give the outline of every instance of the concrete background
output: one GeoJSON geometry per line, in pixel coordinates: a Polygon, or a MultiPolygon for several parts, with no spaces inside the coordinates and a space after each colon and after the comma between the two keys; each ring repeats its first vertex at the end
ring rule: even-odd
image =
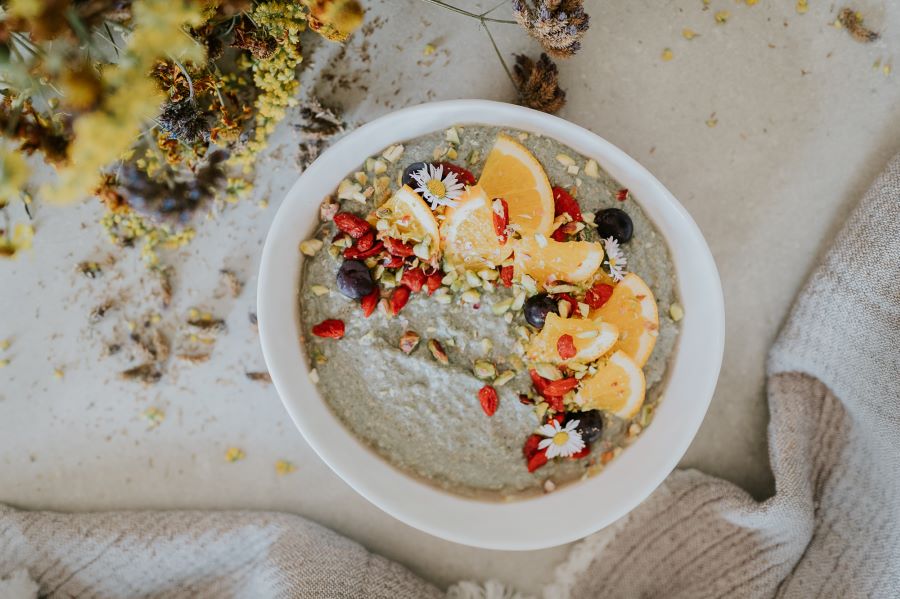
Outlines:
{"type": "MultiPolygon", "coordinates": [[[[216,342],[210,362],[171,367],[160,384],[147,388],[118,380],[115,373],[130,365],[124,357],[100,358],[104,344],[125,336],[124,321],[141,318],[152,305],[152,284],[133,251],[120,251],[105,242],[95,202],[63,208],[39,207],[34,251],[14,262],[0,262],[0,338],[11,338],[10,365],[0,371],[0,501],[20,507],[83,510],[126,508],[241,508],[282,510],[309,516],[443,584],[462,578],[493,578],[534,590],[566,556],[567,547],[520,553],[481,551],[441,541],[402,525],[367,503],[327,469],[294,430],[272,387],[245,380],[243,371],[264,369],[249,317],[255,306],[255,270],[268,224],[285,190],[296,176],[297,116],[293,113],[277,134],[271,153],[261,161],[254,198],[200,220],[196,242],[166,259],[178,267],[174,305],[162,315],[162,324],[173,336],[191,306],[201,307],[227,319],[229,331],[216,342]],[[90,281],[72,272],[77,261],[116,259],[101,279],[90,281]],[[224,291],[218,269],[231,268],[247,281],[244,293],[234,300],[224,291]],[[108,298],[120,303],[99,327],[88,324],[88,311],[108,298]],[[151,430],[140,414],[152,406],[166,412],[165,421],[151,430]],[[288,476],[277,476],[273,463],[289,458],[299,469],[288,476]],[[243,462],[226,463],[223,452],[235,445],[247,452],[243,462]]],[[[900,86],[896,75],[873,64],[895,65],[900,57],[900,5],[883,0],[861,0],[854,6],[883,37],[865,46],[831,25],[841,5],[811,0],[807,14],[798,14],[792,1],[761,0],[754,7],[728,0],[714,0],[706,11],[701,0],[611,0],[587,2],[593,25],[578,56],[559,65],[569,101],[561,116],[595,131],[645,164],[687,206],[706,236],[719,266],[726,297],[727,343],[721,379],[707,419],[682,463],[735,482],[760,499],[773,490],[766,452],[765,354],[803,280],[862,192],[900,146],[900,86]],[[729,10],[729,22],[716,25],[713,14],[729,10]],[[686,26],[701,34],[689,42],[680,33],[686,26]],[[663,49],[671,48],[673,60],[662,61],[663,49]]],[[[368,0],[367,31],[356,35],[346,51],[310,39],[303,84],[329,102],[342,105],[351,124],[358,124],[395,108],[434,99],[470,98],[511,99],[514,95],[478,23],[415,0],[368,0]],[[427,42],[438,50],[425,57],[427,42]]],[[[502,51],[538,54],[538,46],[514,25],[492,26],[502,51]]],[[[458,0],[460,5],[475,9],[480,4],[458,0]]]]}

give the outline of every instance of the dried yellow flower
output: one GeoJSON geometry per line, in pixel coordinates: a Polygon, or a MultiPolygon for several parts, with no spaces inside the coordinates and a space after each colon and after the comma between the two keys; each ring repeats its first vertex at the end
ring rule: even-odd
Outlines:
{"type": "Polygon", "coordinates": [[[230,463],[234,463],[244,459],[246,457],[245,453],[242,449],[235,447],[231,447],[226,450],[225,457],[226,461],[230,463]]]}

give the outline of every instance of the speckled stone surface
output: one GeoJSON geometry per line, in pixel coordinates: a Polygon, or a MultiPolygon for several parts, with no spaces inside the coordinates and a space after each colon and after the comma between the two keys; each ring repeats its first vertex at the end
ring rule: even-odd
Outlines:
{"type": "MultiPolygon", "coordinates": [[[[11,338],[13,345],[0,356],[11,361],[0,373],[0,501],[23,507],[81,510],[121,508],[250,508],[283,510],[303,514],[350,536],[441,584],[461,578],[497,578],[532,590],[566,555],[565,548],[523,553],[483,551],[447,543],[405,527],[366,502],[332,474],[297,434],[272,388],[243,376],[264,367],[248,314],[254,310],[255,271],[267,226],[284,192],[296,176],[294,114],[278,133],[274,150],[262,160],[254,198],[200,224],[192,246],[167,258],[178,267],[173,304],[159,323],[177,343],[189,308],[196,306],[226,319],[229,331],[214,344],[212,360],[198,365],[174,361],[158,385],[146,387],[117,379],[116,372],[134,363],[127,351],[102,359],[103,345],[127,337],[126,320],[139,320],[157,306],[153,282],[138,264],[137,252],[119,252],[105,242],[94,201],[73,207],[39,209],[34,253],[0,266],[0,338],[11,338]],[[118,257],[100,279],[88,280],[73,273],[77,261],[118,257]],[[247,285],[240,297],[231,298],[217,271],[234,269],[247,285]],[[88,312],[109,298],[118,304],[99,325],[89,325],[88,312]],[[141,414],[152,406],[166,413],[164,421],[151,431],[141,414]],[[291,460],[299,469],[286,477],[275,474],[276,460],[291,460]],[[231,445],[243,449],[247,458],[231,464],[223,456],[231,445]]],[[[809,269],[857,199],[900,144],[900,7],[886,0],[862,0],[854,5],[883,39],[864,46],[830,25],[840,6],[811,0],[807,14],[797,14],[792,3],[762,0],[754,6],[714,0],[705,12],[701,0],[666,2],[587,1],[593,24],[580,55],[559,66],[570,101],[560,115],[600,134],[645,164],[688,208],[705,234],[718,263],[725,291],[728,335],[722,377],[705,423],[682,463],[734,481],[762,498],[771,487],[765,444],[764,364],[766,351],[809,269]],[[728,23],[716,25],[713,14],[729,10],[728,23]],[[701,34],[689,42],[680,33],[686,26],[701,34]],[[875,62],[894,65],[893,74],[872,67],[875,62]],[[674,56],[669,62],[660,58],[667,47],[674,56]]],[[[356,37],[343,59],[337,46],[309,44],[304,86],[343,106],[352,125],[399,107],[428,100],[472,97],[507,100],[513,95],[478,24],[414,0],[368,0],[371,34],[356,37]],[[317,76],[323,68],[336,75],[328,81],[317,76]],[[424,57],[427,42],[438,50],[424,57]],[[406,18],[395,18],[400,3],[406,18]]],[[[494,25],[498,43],[505,52],[537,53],[538,47],[514,26],[494,25]]]]}

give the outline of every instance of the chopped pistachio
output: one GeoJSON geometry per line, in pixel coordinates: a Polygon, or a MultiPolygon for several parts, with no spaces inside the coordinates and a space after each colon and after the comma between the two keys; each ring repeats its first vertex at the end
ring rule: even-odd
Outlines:
{"type": "Polygon", "coordinates": [[[378,175],[384,174],[387,170],[387,166],[385,162],[379,159],[373,161],[372,167],[370,169],[373,174],[378,175]]]}
{"type": "Polygon", "coordinates": [[[561,153],[557,154],[556,159],[562,165],[567,167],[571,165],[575,164],[574,159],[570,156],[561,153]]]}
{"type": "Polygon", "coordinates": [[[537,284],[534,278],[526,274],[521,277],[521,285],[529,295],[537,294],[537,284]]]}
{"type": "Polygon", "coordinates": [[[453,144],[459,145],[460,141],[459,136],[456,127],[451,127],[445,131],[445,140],[453,144]]]}
{"type": "Polygon", "coordinates": [[[404,151],[404,146],[400,144],[389,146],[382,154],[382,157],[392,163],[396,162],[402,155],[404,151]]]}
{"type": "Polygon", "coordinates": [[[327,295],[330,291],[328,287],[321,285],[312,285],[310,288],[314,295],[319,296],[327,295]]]}
{"type": "Polygon", "coordinates": [[[583,170],[585,175],[590,177],[595,178],[599,177],[599,166],[597,162],[593,159],[589,159],[586,163],[583,170]]]}
{"type": "Polygon", "coordinates": [[[681,305],[677,302],[673,302],[670,306],[669,310],[669,314],[671,318],[674,322],[679,322],[684,316],[684,311],[681,305]]]}
{"type": "Polygon", "coordinates": [[[563,299],[557,302],[559,315],[562,318],[568,318],[571,313],[572,305],[568,300],[563,299]]]}
{"type": "Polygon", "coordinates": [[[475,272],[471,271],[466,271],[465,274],[466,283],[471,287],[480,287],[482,284],[482,280],[475,272]]]}
{"type": "Polygon", "coordinates": [[[339,185],[337,191],[337,197],[342,200],[353,200],[365,203],[366,199],[362,191],[361,185],[348,179],[343,179],[339,185]]]}
{"type": "Polygon", "coordinates": [[[517,356],[513,355],[509,356],[508,360],[511,366],[517,371],[522,371],[525,367],[524,362],[517,356]]]}
{"type": "Polygon", "coordinates": [[[543,363],[536,363],[534,367],[538,374],[542,377],[549,380],[558,380],[562,378],[562,375],[557,367],[551,364],[542,362],[543,363]]]}
{"type": "Polygon", "coordinates": [[[399,345],[400,349],[406,354],[410,354],[419,345],[420,337],[415,331],[407,330],[400,336],[399,345]]]}
{"type": "Polygon", "coordinates": [[[488,338],[484,338],[480,341],[482,353],[487,354],[491,352],[493,348],[493,341],[488,338]]]}
{"type": "Polygon", "coordinates": [[[494,315],[501,315],[507,313],[511,306],[512,306],[513,300],[512,298],[508,298],[495,303],[494,303],[491,310],[494,315]]]}
{"type": "Polygon", "coordinates": [[[464,292],[460,297],[463,302],[473,304],[480,302],[481,296],[477,290],[471,289],[464,292]]]}
{"type": "Polygon", "coordinates": [[[513,318],[513,314],[510,312],[506,312],[503,316],[504,321],[508,324],[512,322],[513,318]]]}
{"type": "Polygon", "coordinates": [[[493,381],[493,385],[497,387],[503,386],[514,378],[516,373],[510,369],[499,374],[493,381]]]}
{"type": "Polygon", "coordinates": [[[492,379],[496,376],[497,373],[496,368],[493,363],[485,360],[476,360],[474,364],[474,372],[475,376],[483,380],[492,379]]]}
{"type": "Polygon", "coordinates": [[[538,421],[542,421],[544,416],[549,408],[549,405],[545,402],[541,402],[536,404],[534,410],[536,416],[538,421]]]}
{"type": "Polygon", "coordinates": [[[580,315],[584,318],[588,318],[590,311],[590,306],[583,302],[578,302],[578,311],[580,315]]]}
{"type": "Polygon", "coordinates": [[[313,384],[318,384],[320,380],[319,374],[315,368],[312,368],[309,373],[309,377],[313,384]]]}
{"type": "Polygon", "coordinates": [[[449,359],[440,342],[434,339],[430,339],[427,343],[428,348],[435,360],[444,365],[449,364],[449,359]]]}
{"type": "Polygon", "coordinates": [[[522,290],[518,290],[515,294],[510,308],[515,311],[521,310],[523,306],[526,299],[526,293],[522,290]]]}
{"type": "Polygon", "coordinates": [[[353,174],[355,180],[361,185],[366,185],[368,181],[367,175],[363,171],[359,171],[353,174]]]}
{"type": "Polygon", "coordinates": [[[467,161],[470,165],[475,165],[480,159],[480,151],[476,149],[473,149],[468,156],[467,161]]]}
{"type": "Polygon", "coordinates": [[[567,173],[574,176],[579,174],[580,168],[576,165],[573,164],[566,168],[567,173]]]}
{"type": "Polygon", "coordinates": [[[443,285],[449,285],[453,283],[458,277],[458,273],[454,270],[451,270],[445,274],[441,281],[443,285]]]}
{"type": "Polygon", "coordinates": [[[455,160],[458,158],[458,154],[457,150],[453,147],[451,146],[448,151],[446,155],[448,159],[455,160]]]}
{"type": "Polygon", "coordinates": [[[314,238],[305,240],[300,243],[299,248],[302,253],[307,256],[314,256],[320,251],[323,246],[323,241],[319,239],[314,238]]]}

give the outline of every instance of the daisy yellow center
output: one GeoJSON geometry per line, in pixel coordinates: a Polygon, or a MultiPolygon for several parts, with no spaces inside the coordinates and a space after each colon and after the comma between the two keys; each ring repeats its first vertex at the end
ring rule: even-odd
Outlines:
{"type": "Polygon", "coordinates": [[[608,260],[608,262],[610,266],[614,266],[616,265],[616,261],[615,258],[610,257],[608,260]]]}
{"type": "Polygon", "coordinates": [[[566,444],[569,438],[569,433],[562,431],[555,434],[552,439],[554,444],[560,446],[566,444]]]}
{"type": "Polygon", "coordinates": [[[444,197],[446,193],[446,187],[443,182],[437,179],[430,179],[427,184],[426,187],[430,194],[436,197],[444,197]]]}

